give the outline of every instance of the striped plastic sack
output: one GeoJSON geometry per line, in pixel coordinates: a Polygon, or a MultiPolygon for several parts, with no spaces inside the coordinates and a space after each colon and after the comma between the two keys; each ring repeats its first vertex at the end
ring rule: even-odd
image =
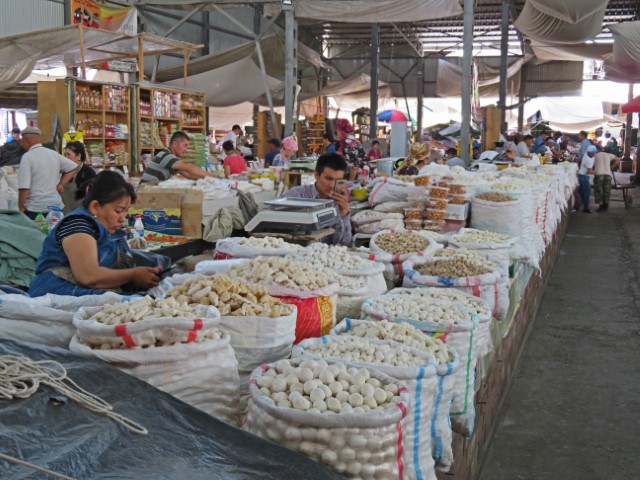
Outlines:
{"type": "MultiPolygon", "coordinates": [[[[436,364],[437,386],[433,399],[434,405],[433,416],[431,422],[431,435],[432,455],[438,470],[447,471],[453,463],[452,432],[449,415],[451,402],[454,391],[454,373],[458,370],[460,362],[458,355],[453,352],[453,358],[449,362],[436,364]]],[[[331,335],[349,335],[355,326],[376,323],[369,320],[355,320],[347,318],[332,330],[331,335]]]]}
{"type": "MultiPolygon", "coordinates": [[[[402,453],[407,451],[405,432],[409,418],[410,399],[406,385],[376,369],[369,369],[370,377],[378,379],[382,384],[396,384],[401,401],[394,407],[381,411],[371,411],[359,414],[333,414],[311,413],[291,408],[279,408],[272,399],[260,392],[256,381],[275,365],[264,365],[253,372],[249,385],[250,396],[249,407],[243,423],[243,429],[308,457],[349,478],[383,478],[391,480],[405,480],[409,477],[402,453]]],[[[291,366],[297,366],[304,359],[291,359],[291,366]]],[[[339,363],[328,360],[328,364],[339,363]]]]}
{"type": "MultiPolygon", "coordinates": [[[[435,480],[435,463],[433,457],[431,440],[433,432],[432,427],[433,422],[438,420],[438,414],[442,413],[440,408],[436,409],[436,402],[439,380],[437,373],[438,368],[434,357],[416,349],[412,349],[413,354],[424,359],[425,365],[412,367],[397,367],[370,363],[348,362],[356,366],[375,369],[401,382],[407,386],[411,402],[407,412],[407,418],[405,434],[405,450],[403,454],[403,460],[406,470],[406,478],[413,479],[435,480]]],[[[316,339],[308,339],[295,346],[292,353],[292,358],[311,358],[316,359],[321,357],[306,350],[309,346],[319,342],[326,344],[332,342],[339,342],[346,337],[330,335],[316,339]]],[[[396,341],[368,339],[371,343],[381,345],[397,345],[396,341]]],[[[340,358],[331,358],[331,360],[340,360],[340,358]]],[[[444,418],[448,419],[445,413],[444,418]]]]}

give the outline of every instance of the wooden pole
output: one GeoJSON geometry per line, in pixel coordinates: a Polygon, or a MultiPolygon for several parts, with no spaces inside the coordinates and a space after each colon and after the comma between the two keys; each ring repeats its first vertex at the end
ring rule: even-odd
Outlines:
{"type": "Polygon", "coordinates": [[[79,38],[81,58],[81,65],[82,79],[86,79],[86,74],[85,51],[83,33],[83,29],[82,24],[81,22],[79,25],[78,23],[79,31],[79,38]]]}
{"type": "Polygon", "coordinates": [[[140,33],[138,36],[138,63],[139,73],[138,77],[140,82],[144,81],[144,42],[143,37],[140,33]]]}

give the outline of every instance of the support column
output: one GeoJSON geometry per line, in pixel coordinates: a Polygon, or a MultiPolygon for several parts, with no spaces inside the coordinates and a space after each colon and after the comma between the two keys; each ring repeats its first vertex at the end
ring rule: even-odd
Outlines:
{"type": "Polygon", "coordinates": [[[506,95],[507,73],[508,40],[509,38],[509,0],[502,0],[501,36],[500,74],[499,95],[498,106],[500,109],[500,128],[501,132],[505,132],[507,130],[506,121],[506,95]]]}
{"type": "Polygon", "coordinates": [[[202,56],[210,54],[210,27],[209,29],[210,21],[210,16],[209,11],[202,11],[201,42],[204,46],[201,52],[202,56]]]}
{"type": "Polygon", "coordinates": [[[424,89],[423,91],[424,83],[424,58],[421,58],[418,60],[419,64],[417,72],[417,141],[422,143],[423,139],[422,132],[423,134],[423,103],[424,89]]]}
{"type": "Polygon", "coordinates": [[[295,101],[297,82],[297,26],[292,5],[283,5],[283,11],[285,18],[285,114],[284,137],[295,134],[295,101]]]}
{"type": "MultiPolygon", "coordinates": [[[[632,129],[632,125],[633,113],[627,113],[626,120],[625,130],[624,147],[624,159],[631,159],[631,149],[632,129]]],[[[628,93],[628,101],[631,102],[634,97],[634,84],[630,82],[628,93]]]]}
{"type": "Polygon", "coordinates": [[[473,12],[474,0],[464,0],[464,25],[462,75],[461,98],[461,111],[462,115],[461,134],[461,157],[467,166],[471,163],[470,149],[470,136],[472,85],[472,67],[473,45],[473,12]]]}
{"type": "Polygon", "coordinates": [[[375,23],[371,25],[371,42],[370,57],[371,71],[370,108],[370,131],[369,138],[373,139],[377,137],[378,95],[379,61],[379,35],[380,31],[379,24],[375,23]]]}
{"type": "MultiPolygon", "coordinates": [[[[261,22],[263,7],[261,4],[254,4],[253,30],[256,37],[260,36],[261,28],[261,22]]],[[[253,104],[253,121],[254,131],[257,133],[254,137],[254,156],[258,157],[257,156],[257,138],[258,124],[259,104],[253,104]]]]}

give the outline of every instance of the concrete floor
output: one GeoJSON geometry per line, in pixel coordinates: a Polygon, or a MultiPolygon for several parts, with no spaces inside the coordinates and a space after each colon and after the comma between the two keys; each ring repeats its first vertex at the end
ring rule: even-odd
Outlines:
{"type": "MultiPolygon", "coordinates": [[[[612,201],[609,213],[591,213],[571,213],[569,228],[544,294],[533,329],[524,347],[518,368],[502,410],[502,416],[480,476],[481,480],[636,480],[640,477],[640,191],[634,207],[626,211],[621,201],[612,201]]],[[[612,192],[612,200],[621,200],[621,192],[612,192]]]]}

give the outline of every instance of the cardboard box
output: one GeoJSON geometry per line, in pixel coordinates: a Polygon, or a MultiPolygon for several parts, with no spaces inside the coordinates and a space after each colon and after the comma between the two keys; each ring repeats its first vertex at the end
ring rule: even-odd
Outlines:
{"type": "Polygon", "coordinates": [[[147,230],[169,235],[181,235],[194,238],[202,238],[202,221],[203,215],[202,208],[204,193],[199,189],[176,188],[169,189],[149,188],[142,187],[137,193],[137,202],[130,210],[131,215],[143,214],[143,222],[147,230]]]}
{"type": "Polygon", "coordinates": [[[468,216],[469,212],[469,203],[461,204],[448,204],[447,207],[445,217],[446,220],[466,220],[468,216]]]}

